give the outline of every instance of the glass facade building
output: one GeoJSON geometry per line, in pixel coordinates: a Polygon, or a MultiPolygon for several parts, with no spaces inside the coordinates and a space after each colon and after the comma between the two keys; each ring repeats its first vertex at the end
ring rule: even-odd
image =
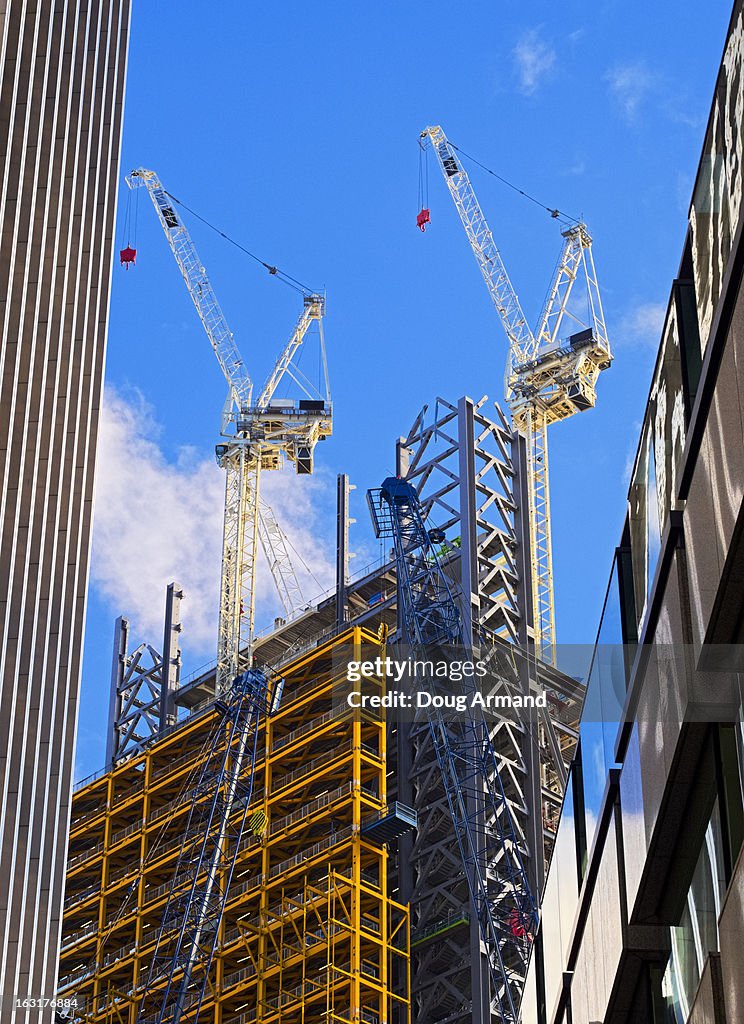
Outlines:
{"type": "Polygon", "coordinates": [[[615,554],[592,661],[580,734],[543,899],[542,923],[531,961],[522,1014],[525,1024],[737,1024],[744,1019],[744,853],[742,685],[744,666],[744,344],[742,173],[744,117],[744,4],[738,0],[734,6],[690,207],[688,229],[677,278],[673,281],[629,490],[625,523],[615,554]]]}

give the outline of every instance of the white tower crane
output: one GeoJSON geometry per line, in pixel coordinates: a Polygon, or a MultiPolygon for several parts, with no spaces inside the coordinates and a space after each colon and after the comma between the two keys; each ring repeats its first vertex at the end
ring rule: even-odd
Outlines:
{"type": "Polygon", "coordinates": [[[423,147],[430,141],[509,343],[504,387],[515,427],[526,439],[528,481],[534,641],[537,653],[547,662],[555,661],[555,616],[551,534],[547,431],[548,425],[596,405],[596,379],[612,360],[591,248],[592,240],[584,223],[576,222],[563,230],[563,248],[535,332],[530,329],[465,169],[440,126],[429,126],[419,136],[423,147]],[[581,314],[570,302],[574,284],[580,272],[586,283],[586,308],[581,314]],[[559,336],[565,318],[573,322],[573,331],[566,339],[559,336]]]}
{"type": "Polygon", "coordinates": [[[253,401],[253,383],[188,232],[176,210],[174,201],[153,171],[142,168],[132,171],[126,180],[130,188],[146,187],[185,282],[229,387],[220,428],[225,441],[216,446],[217,460],[226,473],[216,684],[217,692],[227,691],[235,678],[251,668],[255,631],[255,591],[257,546],[262,544],[285,610],[292,611],[298,599],[299,587],[282,533],[274,517],[260,497],[261,471],[281,469],[285,459],[293,463],[298,474],[312,473],[315,444],[332,433],[332,413],[322,328],[325,301],[322,295],[305,292],[303,310],[257,400],[253,401]],[[323,374],[322,391],[310,384],[293,361],[313,323],[318,325],[323,374]],[[276,389],[285,376],[292,378],[305,396],[298,401],[275,400],[276,389]]]}

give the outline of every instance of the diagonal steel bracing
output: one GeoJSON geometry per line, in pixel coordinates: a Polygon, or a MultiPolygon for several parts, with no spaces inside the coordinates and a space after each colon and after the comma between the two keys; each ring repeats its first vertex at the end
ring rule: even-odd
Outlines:
{"type": "Polygon", "coordinates": [[[172,583],[167,587],[162,653],[149,643],[142,643],[133,651],[129,651],[129,621],[124,617],[116,618],[110,696],[109,723],[107,735],[107,763],[111,764],[140,751],[164,729],[176,721],[176,695],[180,680],[181,653],[177,642],[181,631],[180,603],[184,594],[178,584],[172,583]]]}
{"type": "MultiPolygon", "coordinates": [[[[529,520],[526,513],[527,461],[524,444],[499,408],[465,397],[454,403],[438,397],[431,410],[425,407],[397,446],[397,472],[418,488],[423,514],[446,534],[439,552],[457,594],[463,617],[475,642],[485,637],[526,648],[531,638],[532,603],[529,568],[529,520]]],[[[489,990],[489,974],[460,856],[428,721],[399,725],[396,744],[398,797],[418,810],[418,830],[401,844],[396,869],[402,899],[410,901],[412,916],[412,1021],[418,1024],[496,1024],[500,1019],[489,990]]],[[[503,720],[493,728],[492,741],[506,798],[534,892],[540,892],[553,837],[545,808],[551,797],[558,800],[565,760],[570,759],[574,737],[564,723],[557,734],[550,721],[527,723],[503,720]]],[[[555,689],[567,722],[578,717],[577,685],[568,680],[563,694],[560,674],[553,670],[546,687],[555,689]]],[[[534,663],[514,657],[514,678],[534,673],[534,663]]]]}

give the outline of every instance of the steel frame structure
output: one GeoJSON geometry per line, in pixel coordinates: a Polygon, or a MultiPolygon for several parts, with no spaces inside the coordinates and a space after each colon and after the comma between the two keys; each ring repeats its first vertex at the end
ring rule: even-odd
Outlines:
{"type": "MultiPolygon", "coordinates": [[[[198,1024],[314,1024],[318,1021],[402,1024],[409,1020],[408,909],[392,895],[386,840],[396,816],[387,794],[387,735],[384,710],[353,712],[338,689],[350,660],[372,660],[386,652],[377,634],[357,625],[285,666],[281,707],[259,723],[253,795],[218,931],[210,985],[206,988],[198,1024]]],[[[193,784],[208,763],[215,729],[222,734],[223,711],[212,702],[142,751],[74,792],[62,945],[60,993],[75,993],[84,1005],[75,1020],[89,1024],[136,1024],[139,999],[152,962],[159,928],[191,808],[193,784]]],[[[236,798],[230,824],[243,817],[247,809],[236,798]]],[[[369,680],[373,692],[384,693],[384,679],[369,680]]],[[[231,857],[238,833],[227,839],[226,858],[231,857]]]]}
{"type": "Polygon", "coordinates": [[[526,437],[527,480],[530,515],[531,559],[530,568],[533,614],[533,640],[540,659],[553,663],[555,654],[555,618],[548,466],[547,427],[552,423],[594,406],[596,399],[596,383],[600,372],[610,366],[612,360],[591,247],[592,239],[584,223],[573,223],[563,230],[563,247],[535,332],[530,329],[468,175],[440,126],[428,126],[421,134],[422,145],[430,142],[508,341],[504,389],[516,429],[526,437]],[[580,317],[570,301],[580,271],[586,284],[586,315],[580,317]],[[565,342],[559,339],[564,320],[573,321],[573,333],[565,342]]]}
{"type": "MultiPolygon", "coordinates": [[[[431,410],[424,409],[397,445],[397,471],[415,482],[425,508],[447,537],[439,549],[464,618],[469,618],[475,640],[483,632],[522,646],[527,640],[531,612],[528,563],[529,549],[524,442],[497,407],[489,406],[486,399],[450,402],[438,397],[431,410]]],[[[389,726],[387,744],[389,800],[400,799],[418,810],[418,830],[390,851],[389,892],[400,904],[410,904],[413,929],[411,967],[412,1022],[430,1024],[446,1019],[471,1024],[493,1024],[497,1019],[490,1009],[488,969],[481,951],[478,923],[468,909],[469,893],[427,722],[400,729],[389,726]]],[[[533,890],[541,891],[545,860],[549,857],[562,794],[561,767],[571,759],[582,694],[581,685],[542,665],[540,681],[549,694],[555,743],[551,743],[544,722],[531,731],[513,721],[498,722],[492,733],[492,742],[533,890]]],[[[319,634],[342,626],[345,619],[361,617],[376,628],[377,621],[395,622],[394,578],[390,566],[383,567],[379,585],[370,577],[363,595],[383,590],[386,600],[371,605],[348,584],[348,480],[339,480],[339,587],[331,618],[324,602],[319,634]]],[[[284,633],[295,635],[298,628],[289,624],[269,647],[284,658],[284,633]]],[[[303,628],[304,644],[314,643],[310,618],[303,628]]],[[[213,690],[208,672],[201,690],[205,695],[213,690]]],[[[533,672],[533,666],[522,663],[517,670],[533,672]]],[[[194,700],[189,691],[181,700],[194,700]]]]}
{"type": "Polygon", "coordinates": [[[431,515],[447,536],[448,554],[458,555],[464,570],[461,607],[466,631],[478,625],[509,641],[526,643],[529,611],[525,612],[519,561],[520,538],[515,517],[519,500],[519,466],[514,454],[515,436],[499,406],[489,406],[486,395],[476,402],[464,396],[456,404],[438,396],[431,414],[425,405],[406,434],[397,443],[396,472],[416,485],[425,517],[431,515]]]}
{"type": "MultiPolygon", "coordinates": [[[[457,598],[465,628],[469,627],[475,644],[484,635],[512,643],[514,653],[528,645],[531,610],[525,443],[498,407],[465,397],[454,403],[438,397],[431,411],[425,406],[397,447],[396,472],[417,486],[423,512],[446,536],[438,551],[457,598]]],[[[418,831],[401,841],[395,872],[402,901],[411,903],[412,1021],[416,1024],[495,1024],[500,1018],[491,1005],[490,984],[477,920],[468,908],[470,898],[435,749],[426,719],[398,729],[391,743],[397,796],[418,811],[418,831]]],[[[496,724],[490,737],[533,892],[541,892],[563,794],[563,779],[575,747],[583,687],[549,667],[522,657],[512,669],[518,677],[536,678],[549,695],[551,718],[528,725],[507,719],[496,724]]]]}
{"type": "Polygon", "coordinates": [[[178,584],[172,583],[167,587],[162,655],[153,645],[145,642],[129,653],[129,621],[123,616],[117,618],[115,625],[106,758],[109,765],[133,754],[139,753],[167,727],[176,721],[176,695],[180,679],[181,657],[178,640],[181,631],[180,608],[183,592],[178,584]]]}

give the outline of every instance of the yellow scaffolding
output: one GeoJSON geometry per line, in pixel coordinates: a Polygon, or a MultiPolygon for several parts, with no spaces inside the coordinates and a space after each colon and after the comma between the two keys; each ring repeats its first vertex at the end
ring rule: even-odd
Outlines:
{"type": "MultiPolygon", "coordinates": [[[[371,1024],[402,1024],[409,1019],[409,910],[388,897],[388,849],[365,833],[364,825],[386,815],[386,732],[384,710],[354,712],[345,702],[347,663],[384,657],[382,640],[362,627],[352,627],[281,669],[285,680],[281,709],[262,724],[248,836],[243,838],[222,923],[209,985],[199,1019],[204,1024],[312,1024],[316,1022],[365,1021],[371,1024]]],[[[85,1008],[81,1018],[95,1024],[134,1024],[182,837],[190,790],[209,749],[208,738],[221,719],[210,706],[171,730],[142,753],[76,791],[73,800],[59,987],[61,995],[76,995],[85,1008]]],[[[384,679],[364,681],[384,693],[384,679]]]]}

